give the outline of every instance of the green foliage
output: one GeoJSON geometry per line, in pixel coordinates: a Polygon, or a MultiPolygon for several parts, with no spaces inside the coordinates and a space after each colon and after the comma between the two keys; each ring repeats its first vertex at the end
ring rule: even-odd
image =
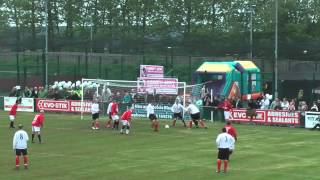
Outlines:
{"type": "MultiPolygon", "coordinates": [[[[227,54],[237,54],[242,57],[248,57],[250,49],[249,44],[250,20],[252,11],[254,56],[273,57],[273,51],[265,47],[274,45],[274,27],[275,21],[274,17],[275,11],[274,1],[256,0],[188,0],[184,1],[150,0],[123,0],[119,1],[111,0],[49,0],[48,5],[48,17],[49,51],[85,51],[92,48],[94,52],[104,52],[106,48],[110,53],[119,53],[152,54],[162,52],[165,47],[172,46],[179,47],[181,54],[225,56],[227,54]],[[93,33],[93,40],[91,44],[90,35],[91,28],[93,33]]],[[[10,49],[42,49],[45,21],[45,0],[9,0],[0,2],[3,8],[0,9],[0,36],[1,41],[5,40],[11,42],[6,44],[10,49]]],[[[311,48],[314,41],[319,42],[320,32],[320,2],[316,0],[288,0],[279,2],[279,56],[285,58],[294,58],[298,55],[289,54],[289,51],[301,52],[301,49],[311,48]],[[291,46],[292,43],[298,44],[295,47],[291,46]],[[281,50],[289,47],[289,50],[281,50]]],[[[319,57],[317,53],[313,53],[311,59],[319,57]]]]}

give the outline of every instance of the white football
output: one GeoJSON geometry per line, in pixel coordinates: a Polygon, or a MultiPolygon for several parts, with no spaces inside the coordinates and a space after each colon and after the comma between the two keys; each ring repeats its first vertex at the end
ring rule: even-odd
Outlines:
{"type": "Polygon", "coordinates": [[[165,128],[169,128],[169,125],[167,124],[166,123],[165,128]]]}

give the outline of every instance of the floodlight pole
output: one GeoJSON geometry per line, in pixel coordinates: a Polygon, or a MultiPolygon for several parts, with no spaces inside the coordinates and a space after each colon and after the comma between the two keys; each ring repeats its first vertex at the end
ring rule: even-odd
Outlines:
{"type": "Polygon", "coordinates": [[[253,58],[253,8],[251,3],[250,5],[250,59],[252,62],[253,58]]]}
{"type": "Polygon", "coordinates": [[[279,97],[278,96],[278,0],[275,0],[275,49],[274,53],[275,57],[274,69],[275,73],[275,83],[274,81],[275,85],[275,98],[279,97]]]}
{"type": "Polygon", "coordinates": [[[46,12],[45,19],[45,87],[48,87],[48,0],[45,0],[45,14],[46,12]]]}

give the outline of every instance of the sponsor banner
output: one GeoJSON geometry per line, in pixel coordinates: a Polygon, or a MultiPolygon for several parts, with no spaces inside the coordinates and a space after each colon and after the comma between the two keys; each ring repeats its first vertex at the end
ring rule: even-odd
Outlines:
{"type": "MultiPolygon", "coordinates": [[[[32,98],[22,98],[21,104],[18,105],[17,111],[26,112],[34,112],[34,99],[32,98]]],[[[17,97],[4,97],[4,110],[6,111],[10,111],[12,106],[15,104],[17,97]]]]}
{"type": "MultiPolygon", "coordinates": [[[[36,109],[38,110],[42,109],[46,111],[53,112],[63,112],[80,113],[81,111],[81,101],[79,100],[52,100],[40,99],[36,99],[36,109]]],[[[90,113],[91,109],[91,106],[92,102],[88,101],[84,101],[82,102],[83,112],[86,113],[90,113]]]]}
{"type": "MultiPolygon", "coordinates": [[[[278,110],[279,111],[271,110],[261,110],[257,109],[256,111],[257,115],[256,118],[253,118],[252,122],[257,122],[269,124],[282,124],[299,125],[300,123],[300,113],[298,112],[293,112],[278,110]]],[[[230,120],[233,121],[249,122],[250,120],[246,115],[246,109],[233,109],[232,114],[231,112],[230,120]]]]}
{"type": "Polygon", "coordinates": [[[140,77],[144,77],[159,78],[163,78],[164,76],[164,68],[163,66],[153,65],[140,65],[140,77]]]}
{"type": "Polygon", "coordinates": [[[266,123],[273,124],[282,124],[299,125],[300,123],[300,113],[298,112],[292,112],[280,110],[276,111],[272,110],[267,110],[267,116],[266,123]]]}
{"type": "Polygon", "coordinates": [[[305,128],[313,128],[316,124],[320,123],[320,112],[314,112],[306,111],[305,114],[305,128]]]}
{"type": "MultiPolygon", "coordinates": [[[[158,119],[172,119],[172,116],[173,114],[171,110],[171,106],[165,105],[155,105],[155,113],[158,119]]],[[[132,117],[136,117],[135,118],[139,117],[148,118],[146,108],[148,104],[133,104],[134,111],[132,115],[132,117]]],[[[190,119],[190,115],[189,114],[185,114],[184,117],[185,120],[189,120],[190,119]]]]}
{"type": "MultiPolygon", "coordinates": [[[[250,120],[251,119],[247,118],[246,113],[246,109],[233,109],[231,113],[230,112],[230,117],[229,117],[231,121],[238,121],[245,122],[249,122],[250,120]]],[[[251,121],[256,122],[260,122],[264,123],[266,118],[266,112],[263,110],[256,110],[257,116],[251,121]]]]}
{"type": "Polygon", "coordinates": [[[166,94],[177,95],[178,93],[178,79],[174,78],[138,78],[137,85],[137,90],[139,93],[158,94],[166,94]]]}
{"type": "MultiPolygon", "coordinates": [[[[158,119],[172,119],[172,115],[171,106],[163,105],[155,105],[155,113],[158,119]]],[[[132,117],[139,117],[148,118],[146,108],[148,104],[133,104],[134,111],[132,115],[132,117]]]]}

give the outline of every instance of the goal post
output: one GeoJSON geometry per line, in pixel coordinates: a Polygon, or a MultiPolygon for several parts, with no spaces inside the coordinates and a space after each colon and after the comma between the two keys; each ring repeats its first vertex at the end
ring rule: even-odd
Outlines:
{"type": "MultiPolygon", "coordinates": [[[[119,105],[119,112],[120,114],[132,106],[135,110],[132,117],[146,118],[146,106],[151,102],[155,104],[155,112],[159,119],[172,119],[172,115],[171,108],[175,101],[178,99],[183,106],[186,107],[186,102],[191,101],[197,105],[202,113],[203,109],[202,104],[198,104],[201,100],[201,90],[204,84],[187,85],[186,82],[178,82],[178,80],[173,78],[168,78],[168,80],[159,80],[159,78],[149,78],[149,80],[144,82],[138,79],[137,81],[115,80],[93,79],[89,79],[83,78],[81,82],[81,120],[83,117],[84,113],[90,113],[90,104],[94,99],[100,103],[101,117],[107,117],[107,107],[111,99],[116,101],[119,105]]],[[[189,119],[189,115],[183,112],[184,118],[189,119]]]]}
{"type": "Polygon", "coordinates": [[[90,101],[97,100],[101,106],[100,108],[102,116],[106,115],[107,106],[111,99],[116,100],[119,105],[119,113],[123,112],[128,108],[132,106],[135,110],[132,117],[146,117],[145,108],[147,104],[152,102],[155,103],[155,110],[160,119],[167,119],[171,118],[171,107],[175,101],[177,99],[181,100],[182,105],[185,106],[186,100],[186,82],[178,82],[178,80],[173,78],[162,78],[165,80],[159,80],[159,78],[149,78],[147,82],[140,80],[135,81],[117,80],[91,79],[83,78],[81,82],[81,119],[83,119],[84,113],[89,113],[84,106],[86,103],[86,101],[90,101]]]}

